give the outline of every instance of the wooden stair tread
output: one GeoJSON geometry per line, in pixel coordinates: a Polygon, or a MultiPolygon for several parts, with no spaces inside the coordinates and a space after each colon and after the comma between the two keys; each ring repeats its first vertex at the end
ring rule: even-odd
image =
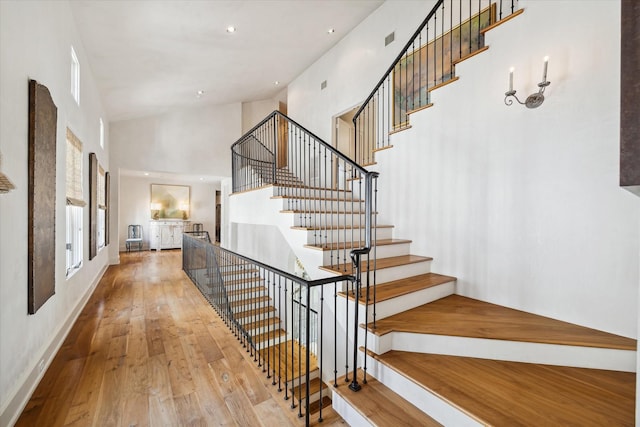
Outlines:
{"type": "Polygon", "coordinates": [[[255,335],[251,336],[254,343],[259,343],[270,340],[271,339],[276,339],[283,336],[286,336],[286,331],[285,331],[281,329],[277,329],[279,330],[270,331],[255,335]]]}
{"type": "Polygon", "coordinates": [[[226,293],[228,297],[241,295],[244,294],[256,293],[264,291],[266,289],[263,287],[253,287],[249,288],[244,288],[233,290],[226,289],[226,293]]]}
{"type": "Polygon", "coordinates": [[[250,330],[262,327],[275,325],[280,323],[280,319],[277,317],[268,317],[270,318],[263,319],[242,325],[245,330],[250,330]]]}
{"type": "MultiPolygon", "coordinates": [[[[376,284],[376,301],[377,303],[435,286],[457,280],[456,278],[435,273],[426,273],[428,274],[419,275],[390,282],[376,284]]],[[[366,299],[366,294],[363,292],[360,298],[359,304],[364,304],[366,299]]],[[[353,291],[349,291],[349,297],[350,301],[354,299],[353,291]]],[[[369,305],[373,305],[373,297],[371,293],[369,305]]],[[[346,296],[346,291],[337,293],[342,296],[346,296]]]]}
{"type": "MultiPolygon", "coordinates": [[[[329,245],[304,245],[304,247],[311,249],[324,251],[344,249],[350,249],[354,247],[357,248],[364,247],[365,242],[344,242],[342,243],[336,243],[329,245]]],[[[412,240],[399,239],[378,239],[372,246],[383,246],[412,243],[412,240]]]]}
{"type": "Polygon", "coordinates": [[[367,376],[367,384],[362,384],[363,371],[359,368],[357,372],[359,382],[362,386],[361,391],[355,392],[349,389],[344,376],[338,379],[339,386],[332,389],[337,393],[373,425],[381,427],[410,426],[442,426],[438,422],[404,399],[399,395],[371,376],[367,376]]]}
{"type": "MultiPolygon", "coordinates": [[[[341,230],[364,229],[364,226],[354,225],[355,226],[347,225],[333,226],[320,227],[316,227],[294,226],[290,227],[291,229],[308,231],[341,230]]],[[[394,228],[394,225],[377,225],[372,228],[394,228]]]]}
{"type": "MultiPolygon", "coordinates": [[[[259,351],[262,360],[270,365],[268,369],[277,371],[274,373],[279,376],[284,380],[289,381],[298,377],[300,373],[304,376],[306,371],[306,348],[296,341],[288,341],[268,347],[259,351]]],[[[309,371],[310,373],[318,369],[317,360],[313,354],[310,354],[310,358],[309,371]]]]}
{"type": "Polygon", "coordinates": [[[480,30],[480,34],[484,34],[489,31],[493,29],[523,13],[525,9],[519,9],[511,14],[480,30]]]}
{"type": "Polygon", "coordinates": [[[513,309],[457,295],[451,295],[446,297],[410,310],[377,321],[376,329],[371,331],[377,335],[383,335],[392,331],[504,340],[615,349],[636,351],[636,340],[513,309]]]}
{"type": "MultiPolygon", "coordinates": [[[[312,402],[309,407],[309,412],[310,414],[314,414],[319,411],[321,407],[320,404],[320,400],[314,402],[312,402]]],[[[332,404],[332,399],[328,396],[324,396],[323,394],[322,401],[322,409],[324,409],[328,407],[332,404]]]]}
{"type": "Polygon", "coordinates": [[[513,425],[578,425],[583,426],[634,425],[635,415],[635,373],[557,366],[408,352],[390,351],[382,355],[371,355],[377,360],[486,425],[508,426],[513,425]]]}
{"type": "Polygon", "coordinates": [[[235,313],[233,315],[236,320],[244,318],[253,316],[257,316],[271,312],[275,312],[275,307],[271,306],[263,306],[258,308],[235,313]]]}
{"type": "Polygon", "coordinates": [[[240,274],[258,273],[259,270],[255,268],[250,268],[248,269],[242,269],[225,271],[221,272],[221,276],[240,274]]]}
{"type": "MultiPolygon", "coordinates": [[[[310,389],[310,394],[313,395],[319,392],[322,387],[324,396],[326,390],[328,390],[328,386],[317,377],[312,379],[309,383],[310,389]]],[[[290,388],[290,392],[297,401],[301,401],[306,399],[307,395],[306,390],[306,383],[290,388]]]]}
{"type": "MultiPolygon", "coordinates": [[[[252,275],[246,278],[230,280],[225,280],[224,285],[227,286],[239,285],[246,284],[263,283],[264,281],[265,280],[256,275],[254,277],[253,273],[246,273],[252,275]]],[[[236,274],[245,274],[243,273],[233,273],[236,274]]]]}
{"type": "Polygon", "coordinates": [[[236,307],[245,305],[250,304],[266,302],[266,301],[270,300],[270,296],[262,295],[264,296],[253,297],[255,298],[250,298],[235,300],[232,301],[228,304],[232,307],[236,307]]]}
{"type": "MultiPolygon", "coordinates": [[[[433,258],[413,255],[405,255],[401,256],[384,258],[378,258],[376,262],[376,268],[378,270],[417,263],[431,261],[433,258]]],[[[326,271],[329,271],[338,274],[353,274],[353,263],[348,263],[346,264],[339,264],[335,266],[321,266],[320,268],[326,271]]],[[[363,272],[367,271],[367,261],[361,261],[361,271],[363,272]]],[[[373,259],[370,264],[373,268],[373,259]]]]}

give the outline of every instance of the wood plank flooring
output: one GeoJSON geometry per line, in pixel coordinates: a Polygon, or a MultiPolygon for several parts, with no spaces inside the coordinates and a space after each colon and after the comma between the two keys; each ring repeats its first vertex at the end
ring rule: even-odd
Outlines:
{"type": "Polygon", "coordinates": [[[377,321],[376,329],[369,329],[377,335],[383,335],[393,331],[507,340],[618,349],[636,351],[636,340],[611,334],[572,324],[456,295],[452,295],[419,307],[377,321]]]}
{"type": "MultiPolygon", "coordinates": [[[[180,251],[121,253],[121,264],[108,269],[19,418],[16,426],[191,426],[227,425],[232,426],[300,426],[304,424],[297,412],[265,375],[182,271],[180,251]]],[[[345,425],[344,421],[330,408],[324,408],[322,426],[345,425]]],[[[317,416],[311,416],[312,425],[318,425],[317,416]]]]}

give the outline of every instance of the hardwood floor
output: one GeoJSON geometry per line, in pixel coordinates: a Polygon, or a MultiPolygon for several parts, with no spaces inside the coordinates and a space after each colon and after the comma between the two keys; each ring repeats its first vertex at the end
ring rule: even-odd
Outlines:
{"type": "MultiPolygon", "coordinates": [[[[16,426],[192,426],[227,425],[248,426],[302,426],[304,419],[297,418],[298,413],[264,374],[182,271],[180,251],[121,253],[121,264],[108,269],[19,418],[16,426]]],[[[345,425],[344,421],[330,408],[324,408],[322,426],[345,425]]],[[[311,417],[313,426],[318,424],[316,414],[311,417]]]]}

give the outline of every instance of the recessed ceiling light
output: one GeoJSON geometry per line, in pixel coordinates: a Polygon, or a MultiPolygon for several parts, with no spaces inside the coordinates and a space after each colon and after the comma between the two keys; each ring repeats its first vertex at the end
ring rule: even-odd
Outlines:
{"type": "Polygon", "coordinates": [[[331,28],[327,30],[328,35],[329,34],[333,34],[335,31],[335,29],[333,28],[331,28]]]}
{"type": "Polygon", "coordinates": [[[226,30],[229,33],[234,33],[236,30],[237,29],[233,26],[228,26],[226,30]]]}
{"type": "Polygon", "coordinates": [[[149,176],[149,172],[144,172],[145,177],[146,176],[149,176]]]}
{"type": "Polygon", "coordinates": [[[196,94],[197,99],[198,98],[201,98],[204,94],[205,93],[204,90],[198,90],[196,94]]]}
{"type": "Polygon", "coordinates": [[[275,85],[279,85],[280,82],[279,81],[275,81],[274,83],[275,85]]]}
{"type": "Polygon", "coordinates": [[[200,181],[204,181],[204,178],[202,177],[200,177],[200,181]]]}

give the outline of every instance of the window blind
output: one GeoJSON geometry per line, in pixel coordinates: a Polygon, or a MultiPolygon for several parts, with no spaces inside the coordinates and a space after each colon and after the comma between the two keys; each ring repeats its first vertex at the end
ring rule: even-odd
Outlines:
{"type": "Polygon", "coordinates": [[[66,170],[66,193],[67,205],[73,205],[82,207],[86,205],[85,201],[83,199],[82,176],[82,143],[73,133],[68,127],[67,130],[66,170]]]}

